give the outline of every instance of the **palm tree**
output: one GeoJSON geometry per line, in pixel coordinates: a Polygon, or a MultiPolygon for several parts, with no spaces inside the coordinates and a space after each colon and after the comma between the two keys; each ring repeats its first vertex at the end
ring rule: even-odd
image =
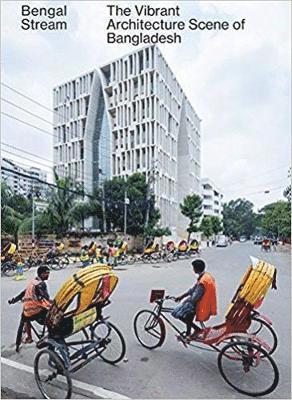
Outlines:
{"type": "MultiPolygon", "coordinates": [[[[76,193],[78,189],[72,190],[74,189],[72,180],[68,177],[60,178],[55,171],[55,181],[57,188],[52,191],[48,209],[48,214],[51,219],[52,226],[53,226],[55,231],[62,234],[66,233],[69,229],[72,222],[73,222],[72,213],[72,208],[74,204],[74,201],[78,195],[76,193]]],[[[81,197],[84,194],[79,189],[81,197]]]]}

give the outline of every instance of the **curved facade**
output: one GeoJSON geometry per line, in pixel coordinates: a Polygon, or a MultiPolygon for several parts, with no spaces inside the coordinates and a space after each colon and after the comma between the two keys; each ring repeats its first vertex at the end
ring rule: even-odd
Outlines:
{"type": "Polygon", "coordinates": [[[161,213],[161,226],[169,226],[175,234],[182,235],[188,222],[180,213],[179,204],[186,195],[192,193],[200,194],[200,120],[159,49],[155,46],[149,46],[124,56],[105,65],[98,69],[54,89],[54,108],[59,114],[65,106],[66,117],[65,121],[59,120],[55,123],[55,135],[62,140],[54,143],[55,153],[55,165],[62,174],[73,174],[76,179],[84,183],[86,189],[91,192],[105,177],[128,176],[135,172],[143,172],[149,181],[161,213]],[[73,159],[74,150],[70,157],[70,150],[77,141],[77,158],[73,159]],[[78,114],[77,101],[83,112],[78,114]],[[77,91],[77,81],[79,90],[84,84],[84,90],[77,91]],[[71,139],[71,129],[73,129],[73,139],[71,139]],[[75,137],[76,124],[78,133],[75,137]],[[83,150],[81,159],[81,149],[83,145],[83,150]]]}

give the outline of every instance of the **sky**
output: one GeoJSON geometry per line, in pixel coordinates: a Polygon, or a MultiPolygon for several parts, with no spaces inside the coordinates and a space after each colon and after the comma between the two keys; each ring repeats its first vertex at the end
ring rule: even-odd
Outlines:
{"type": "Polygon", "coordinates": [[[223,193],[225,202],[241,197],[252,201],[256,210],[271,202],[283,199],[283,190],[289,184],[288,171],[291,161],[291,3],[287,1],[158,1],[118,1],[1,1],[1,61],[2,82],[47,107],[43,108],[1,84],[1,113],[1,122],[2,157],[12,158],[27,166],[40,162],[39,167],[51,173],[52,147],[52,88],[59,84],[91,70],[138,48],[128,44],[106,44],[106,25],[109,19],[108,4],[119,4],[119,6],[150,5],[154,7],[180,7],[180,20],[187,21],[191,18],[207,21],[245,21],[245,30],[210,31],[186,30],[180,33],[182,37],[182,44],[160,44],[159,47],[201,120],[201,157],[202,177],[209,177],[223,193]],[[24,3],[36,7],[54,7],[67,5],[68,15],[66,19],[68,27],[67,31],[21,31],[21,7],[24,3]],[[25,121],[46,131],[41,132],[14,119],[11,116],[25,121]],[[11,102],[42,118],[42,120],[15,107],[11,102]]]}

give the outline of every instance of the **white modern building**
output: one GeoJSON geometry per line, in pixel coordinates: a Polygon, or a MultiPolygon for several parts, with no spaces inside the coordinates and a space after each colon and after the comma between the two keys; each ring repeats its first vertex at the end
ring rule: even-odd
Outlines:
{"type": "Polygon", "coordinates": [[[203,216],[216,216],[222,218],[223,204],[223,195],[216,185],[208,178],[202,178],[201,183],[201,192],[203,199],[203,216]]]}
{"type": "Polygon", "coordinates": [[[58,86],[54,90],[55,127],[54,152],[54,163],[60,176],[69,175],[77,181],[84,184],[85,189],[90,193],[105,178],[120,176],[126,177],[135,172],[143,172],[151,184],[157,204],[161,212],[161,226],[168,226],[180,236],[185,229],[187,222],[180,213],[179,204],[188,193],[200,193],[200,120],[159,49],[155,46],[148,46],[117,59],[89,73],[58,86]]]}
{"type": "Polygon", "coordinates": [[[30,177],[39,179],[43,181],[47,182],[47,173],[44,171],[36,167],[32,167],[28,168],[21,167],[14,161],[3,157],[1,165],[1,175],[2,181],[6,183],[11,189],[14,193],[22,195],[27,197],[33,193],[38,195],[39,198],[44,197],[46,192],[47,188],[45,184],[43,185],[39,182],[22,175],[29,175],[30,177]]]}

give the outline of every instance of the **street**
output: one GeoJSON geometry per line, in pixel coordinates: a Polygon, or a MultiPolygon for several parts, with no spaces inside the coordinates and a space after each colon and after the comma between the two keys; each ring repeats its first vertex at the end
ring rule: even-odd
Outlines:
{"type": "MultiPolygon", "coordinates": [[[[118,267],[116,271],[119,278],[119,283],[111,298],[112,304],[104,310],[104,316],[109,315],[112,322],[120,328],[126,341],[127,348],[126,359],[115,367],[96,359],[73,375],[74,379],[132,398],[173,398],[191,398],[195,399],[216,398],[228,399],[245,397],[228,386],[220,375],[217,365],[217,356],[215,352],[186,348],[177,341],[174,330],[167,329],[166,340],[163,346],[155,350],[150,351],[142,347],[135,338],[133,328],[133,320],[136,313],[141,309],[153,307],[148,303],[151,289],[165,289],[167,294],[178,296],[191,287],[196,279],[192,272],[191,260],[181,260],[174,263],[144,264],[135,264],[131,266],[118,267]]],[[[208,327],[224,321],[225,310],[250,262],[249,255],[265,259],[278,268],[277,282],[278,290],[270,290],[260,310],[262,314],[269,316],[277,333],[279,344],[273,357],[279,367],[280,379],[278,388],[266,398],[291,398],[291,285],[290,252],[286,250],[262,254],[259,246],[247,242],[234,244],[225,248],[208,248],[203,250],[202,257],[207,262],[207,269],[215,278],[217,283],[219,308],[217,316],[208,321],[208,327]]],[[[6,301],[23,290],[28,279],[34,276],[36,270],[31,270],[26,275],[27,281],[16,281],[11,278],[2,278],[1,330],[2,344],[2,357],[27,366],[33,366],[33,360],[36,350],[34,345],[27,346],[17,355],[14,350],[14,342],[22,305],[18,304],[9,306],[6,301]]],[[[13,380],[22,382],[21,395],[34,398],[39,395],[33,375],[15,368],[5,375],[2,362],[2,388],[13,389],[13,380]]],[[[73,265],[65,270],[51,272],[48,286],[52,297],[67,278],[77,270],[73,265]]]]}

